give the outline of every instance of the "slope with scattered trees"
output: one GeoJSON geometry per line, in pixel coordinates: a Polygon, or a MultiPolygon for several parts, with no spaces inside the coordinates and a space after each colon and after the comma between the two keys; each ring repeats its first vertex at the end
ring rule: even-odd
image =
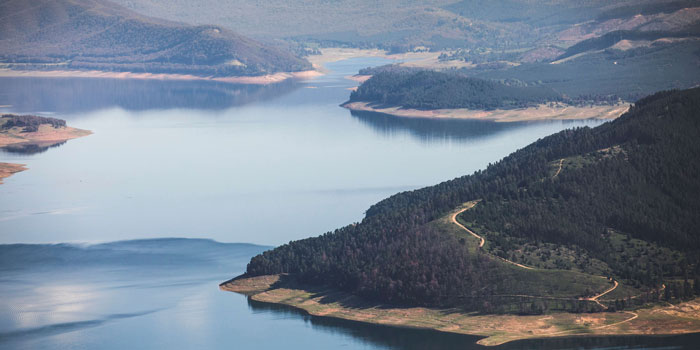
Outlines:
{"type": "Polygon", "coordinates": [[[162,20],[140,15],[121,6],[102,0],[59,0],[17,1],[5,1],[0,6],[4,18],[0,22],[0,61],[11,68],[53,70],[87,70],[193,74],[201,76],[245,76],[306,70],[311,68],[310,63],[289,53],[242,36],[221,27],[204,25],[196,26],[162,20]]]}

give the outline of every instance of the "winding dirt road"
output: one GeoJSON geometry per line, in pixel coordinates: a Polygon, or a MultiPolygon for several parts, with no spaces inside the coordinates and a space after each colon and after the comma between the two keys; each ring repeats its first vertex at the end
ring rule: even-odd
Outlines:
{"type": "Polygon", "coordinates": [[[457,221],[456,217],[460,214],[476,205],[476,203],[473,204],[464,208],[459,211],[455,212],[451,217],[451,219],[452,223],[453,223],[461,228],[473,236],[480,240],[479,247],[481,248],[483,247],[485,243],[485,239],[472,231],[457,221]]]}
{"type": "MultiPolygon", "coordinates": [[[[453,213],[450,218],[451,222],[475,237],[480,240],[479,248],[483,249],[485,243],[485,239],[457,221],[457,216],[462,213],[474,207],[479,201],[473,201],[466,205],[461,209],[453,213]]],[[[610,288],[594,296],[587,298],[582,298],[579,300],[586,300],[595,302],[606,310],[609,308],[601,303],[598,299],[616,289],[619,284],[617,281],[613,280],[613,286],[610,288]]],[[[500,257],[489,253],[489,255],[502,261],[528,270],[534,270],[535,268],[520,264],[500,257]]],[[[560,168],[554,176],[557,176],[561,170],[563,159],[560,159],[560,168]]],[[[607,278],[603,276],[599,276],[602,278],[607,278]]]]}
{"type": "MultiPolygon", "coordinates": [[[[450,217],[452,223],[453,223],[467,232],[480,240],[479,248],[483,248],[485,243],[485,239],[481,236],[475,233],[457,221],[457,216],[465,211],[470,209],[475,206],[479,201],[471,203],[473,204],[467,206],[456,212],[450,217]]],[[[526,269],[533,270],[534,268],[517,263],[500,257],[492,254],[488,254],[491,256],[507,263],[526,269]]]]}
{"type": "Polygon", "coordinates": [[[618,282],[614,280],[613,279],[614,286],[607,290],[593,297],[589,298],[589,300],[597,301],[597,299],[611,292],[618,287],[618,282]]]}
{"type": "Polygon", "coordinates": [[[601,329],[619,325],[633,320],[639,317],[639,316],[637,313],[629,311],[622,311],[625,313],[630,314],[633,316],[628,319],[618,322],[611,324],[598,327],[592,329],[601,329]]]}
{"type": "Polygon", "coordinates": [[[552,179],[556,178],[558,176],[562,169],[563,165],[564,158],[561,158],[559,162],[559,167],[555,174],[552,177],[552,179]]]}

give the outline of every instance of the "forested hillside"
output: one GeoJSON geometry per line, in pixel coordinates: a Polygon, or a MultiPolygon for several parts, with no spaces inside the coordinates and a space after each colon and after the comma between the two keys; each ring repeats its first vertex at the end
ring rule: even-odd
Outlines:
{"type": "MultiPolygon", "coordinates": [[[[662,92],[638,101],[630,111],[618,119],[595,128],[583,127],[554,134],[515,152],[484,170],[430,187],[397,194],[370,207],[363,221],[317,237],[292,242],[254,257],[248,265],[245,277],[288,272],[306,283],[330,285],[376,301],[415,305],[449,305],[489,311],[484,304],[473,301],[509,293],[516,294],[526,288],[518,282],[518,270],[499,263],[491,254],[522,261],[547,271],[567,271],[612,277],[624,284],[650,293],[614,303],[618,307],[662,297],[655,290],[663,290],[665,300],[685,298],[700,291],[699,279],[700,223],[700,158],[700,87],[691,90],[662,92]],[[466,247],[464,242],[433,223],[465,202],[479,199],[479,204],[461,215],[460,220],[486,237],[488,254],[466,247]]],[[[538,275],[543,286],[556,280],[563,285],[569,283],[558,274],[546,275],[537,274],[522,280],[531,282],[538,275]]],[[[538,291],[543,295],[552,295],[549,286],[538,291]]],[[[529,293],[537,292],[536,286],[529,286],[529,293]]]]}
{"type": "Polygon", "coordinates": [[[349,102],[368,102],[372,104],[422,109],[461,108],[477,109],[518,108],[531,106],[554,101],[561,101],[561,96],[549,88],[538,86],[522,86],[522,84],[510,84],[467,77],[456,74],[431,71],[414,71],[388,70],[374,75],[351,93],[349,102]]]}
{"type": "Polygon", "coordinates": [[[191,23],[209,23],[224,26],[237,32],[258,37],[283,38],[308,49],[319,47],[344,47],[379,48],[394,52],[429,49],[433,51],[463,49],[488,53],[506,53],[564,44],[564,48],[576,42],[611,31],[625,29],[630,30],[663,22],[672,26],[680,24],[673,13],[697,6],[697,1],[683,0],[515,0],[492,1],[488,0],[390,0],[370,2],[361,0],[274,0],[253,2],[246,0],[202,0],[195,5],[185,0],[113,0],[118,3],[141,13],[191,23]]]}
{"type": "MultiPolygon", "coordinates": [[[[553,64],[546,62],[521,64],[517,66],[493,69],[477,69],[463,73],[476,77],[486,79],[516,79],[528,82],[537,82],[542,85],[553,89],[570,99],[595,103],[618,100],[633,101],[661,90],[678,89],[686,89],[700,84],[700,40],[692,38],[662,38],[654,41],[642,40],[623,40],[615,42],[615,45],[599,50],[584,50],[585,46],[603,42],[602,47],[611,43],[606,40],[622,34],[618,33],[584,42],[578,48],[585,51],[574,50],[581,55],[553,64]]],[[[656,33],[651,33],[650,39],[655,37],[656,33]]]]}
{"type": "Polygon", "coordinates": [[[623,40],[632,41],[652,41],[660,39],[666,39],[666,41],[671,41],[675,39],[700,37],[700,24],[698,24],[681,31],[638,31],[620,30],[607,33],[601,36],[581,41],[570,47],[560,56],[556,59],[561,59],[585,52],[596,50],[601,50],[609,48],[623,40]]]}
{"type": "Polygon", "coordinates": [[[48,0],[32,1],[10,0],[0,4],[1,19],[0,24],[0,62],[6,67],[17,69],[63,70],[70,69],[159,73],[180,73],[206,76],[259,75],[283,71],[287,72],[311,69],[309,63],[286,52],[260,43],[219,27],[206,25],[192,26],[143,16],[127,9],[104,0],[48,0]]]}

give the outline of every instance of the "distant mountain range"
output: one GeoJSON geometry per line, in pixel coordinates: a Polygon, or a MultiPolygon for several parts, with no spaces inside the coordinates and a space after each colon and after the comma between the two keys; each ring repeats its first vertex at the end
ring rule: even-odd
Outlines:
{"type": "Polygon", "coordinates": [[[186,266],[217,265],[222,261],[243,260],[252,255],[256,254],[269,247],[240,243],[222,243],[206,239],[164,238],[119,241],[89,245],[64,243],[54,244],[0,244],[0,270],[8,271],[33,268],[56,269],[79,266],[83,267],[94,266],[186,266]]]}
{"type": "Polygon", "coordinates": [[[547,48],[551,45],[564,48],[579,41],[617,30],[677,30],[698,21],[698,2],[690,0],[483,0],[390,0],[377,2],[362,0],[279,0],[259,1],[237,0],[199,0],[196,7],[188,0],[113,0],[138,12],[190,23],[213,23],[254,37],[283,38],[304,45],[367,47],[378,47],[397,52],[428,48],[434,51],[448,49],[477,49],[480,54],[522,54],[529,50],[547,48]]]}
{"type": "Polygon", "coordinates": [[[237,34],[222,27],[207,25],[194,26],[143,16],[116,4],[100,0],[39,0],[35,1],[11,0],[0,3],[0,64],[7,68],[37,70],[90,70],[145,73],[168,73],[191,74],[199,76],[249,76],[308,70],[312,67],[309,62],[281,49],[269,46],[237,34]]]}

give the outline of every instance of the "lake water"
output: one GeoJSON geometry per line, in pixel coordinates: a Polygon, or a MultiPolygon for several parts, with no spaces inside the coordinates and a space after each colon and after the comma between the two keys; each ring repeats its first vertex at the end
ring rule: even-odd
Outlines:
{"type": "Polygon", "coordinates": [[[95,242],[158,237],[202,237],[224,242],[246,242],[275,245],[321,233],[358,221],[370,205],[396,192],[430,185],[476,171],[537,139],[568,127],[600,124],[596,121],[517,124],[501,124],[467,121],[437,121],[395,118],[379,115],[353,114],[337,105],[345,101],[354,82],[343,78],[363,67],[385,63],[382,59],[356,59],[328,65],[332,73],[310,82],[254,87],[210,83],[76,79],[0,79],[0,105],[12,105],[0,112],[39,113],[66,119],[70,125],[94,131],[93,135],[71,141],[43,152],[31,154],[0,152],[0,161],[26,164],[30,170],[10,176],[0,188],[0,243],[95,242]]]}
{"type": "MultiPolygon", "coordinates": [[[[487,349],[475,344],[478,337],[368,325],[346,321],[310,317],[292,309],[250,301],[243,295],[220,291],[217,284],[242,272],[249,258],[268,248],[254,245],[226,244],[203,240],[162,239],[158,240],[130,241],[87,246],[57,245],[0,245],[0,296],[0,349],[211,349],[397,349],[402,350],[487,349]]],[[[676,337],[622,337],[561,339],[515,342],[494,349],[697,349],[700,334],[676,337]]]]}
{"type": "MultiPolygon", "coordinates": [[[[84,79],[0,79],[0,104],[3,112],[43,114],[66,119],[71,126],[92,130],[95,134],[50,148],[0,152],[0,161],[28,164],[29,170],[11,176],[0,187],[0,243],[36,243],[81,242],[77,245],[0,245],[0,348],[38,349],[85,348],[187,349],[192,348],[295,349],[472,349],[477,338],[367,325],[309,317],[292,310],[253,303],[240,295],[218,291],[217,284],[242,272],[248,259],[266,247],[197,240],[162,240],[96,244],[102,242],[165,237],[210,238],[220,242],[246,242],[271,246],[321,233],[360,220],[369,205],[396,192],[430,185],[478,170],[536,139],[569,127],[599,125],[599,121],[502,124],[467,121],[435,121],[350,112],[339,107],[355,83],[344,78],[364,67],[387,63],[380,59],[354,59],[328,64],[331,73],[312,81],[287,83],[266,87],[197,82],[173,82],[84,79]]],[[[700,341],[693,335],[669,338],[629,337],[518,342],[502,348],[511,349],[635,348],[685,348],[700,341]]]]}

